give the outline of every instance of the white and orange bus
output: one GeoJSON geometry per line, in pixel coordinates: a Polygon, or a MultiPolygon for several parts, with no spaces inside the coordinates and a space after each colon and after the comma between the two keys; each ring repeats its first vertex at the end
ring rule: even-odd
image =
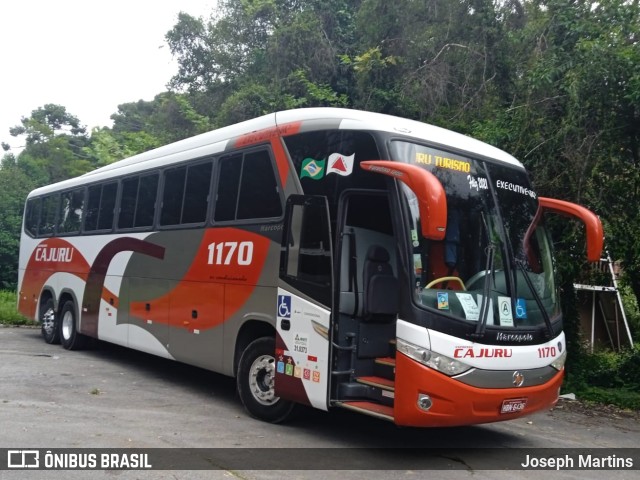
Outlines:
{"type": "Polygon", "coordinates": [[[547,211],[578,218],[586,225],[587,258],[599,261],[604,236],[599,218],[579,205],[537,196],[521,163],[501,150],[459,134],[422,123],[374,113],[342,109],[318,108],[278,112],[181,141],[31,192],[26,202],[19,265],[19,311],[41,321],[44,340],[74,350],[95,338],[236,377],[239,396],[250,414],[265,421],[283,421],[298,403],[325,410],[340,406],[407,426],[451,426],[507,420],[550,407],[558,400],[566,353],[552,249],[543,221],[547,211]]]}

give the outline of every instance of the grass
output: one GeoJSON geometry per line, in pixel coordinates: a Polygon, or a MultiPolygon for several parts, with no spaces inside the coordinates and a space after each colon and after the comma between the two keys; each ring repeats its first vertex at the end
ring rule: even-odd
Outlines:
{"type": "Polygon", "coordinates": [[[4,290],[0,290],[0,324],[17,325],[33,325],[35,322],[17,312],[17,296],[16,292],[4,290]]]}

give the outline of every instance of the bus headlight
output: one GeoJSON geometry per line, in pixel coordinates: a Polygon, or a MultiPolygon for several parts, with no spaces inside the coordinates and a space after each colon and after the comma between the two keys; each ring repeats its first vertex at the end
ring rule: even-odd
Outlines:
{"type": "Polygon", "coordinates": [[[559,371],[563,369],[566,361],[567,354],[566,349],[559,357],[554,360],[551,364],[552,367],[559,371]]]}
{"type": "Polygon", "coordinates": [[[416,361],[424,365],[434,369],[449,376],[458,375],[472,368],[471,366],[446,356],[432,351],[424,347],[418,346],[398,338],[397,341],[397,351],[401,352],[416,361]]]}

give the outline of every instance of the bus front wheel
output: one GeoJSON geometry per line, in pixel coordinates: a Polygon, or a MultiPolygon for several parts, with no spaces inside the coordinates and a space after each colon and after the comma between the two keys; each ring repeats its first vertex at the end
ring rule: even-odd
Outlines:
{"type": "Polygon", "coordinates": [[[61,311],[59,321],[59,325],[60,339],[63,347],[68,350],[78,350],[86,347],[87,337],[79,333],[77,327],[77,317],[76,308],[74,302],[69,300],[64,303],[61,311]]]}
{"type": "Polygon", "coordinates": [[[259,419],[273,423],[279,423],[285,421],[293,412],[296,403],[281,399],[275,395],[274,386],[276,364],[275,359],[275,340],[270,337],[263,337],[251,342],[242,353],[238,366],[237,377],[237,389],[241,400],[247,411],[253,416],[259,419]]]}

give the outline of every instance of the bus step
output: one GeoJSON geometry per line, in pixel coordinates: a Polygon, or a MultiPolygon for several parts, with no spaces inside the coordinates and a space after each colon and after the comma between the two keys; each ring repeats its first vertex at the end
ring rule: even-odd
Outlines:
{"type": "Polygon", "coordinates": [[[382,358],[377,358],[375,359],[375,363],[379,365],[394,367],[395,369],[396,362],[395,358],[389,357],[380,357],[382,358]]]}
{"type": "Polygon", "coordinates": [[[380,388],[380,389],[393,392],[395,389],[394,380],[376,376],[365,376],[361,377],[356,377],[356,382],[375,387],[380,388]]]}
{"type": "Polygon", "coordinates": [[[386,379],[395,380],[395,364],[396,366],[395,358],[389,357],[383,357],[381,358],[376,358],[374,361],[374,366],[373,373],[375,376],[382,377],[386,379]]]}
{"type": "Polygon", "coordinates": [[[394,421],[393,407],[365,401],[351,401],[347,402],[336,402],[336,406],[344,408],[392,422],[394,421]]]}

